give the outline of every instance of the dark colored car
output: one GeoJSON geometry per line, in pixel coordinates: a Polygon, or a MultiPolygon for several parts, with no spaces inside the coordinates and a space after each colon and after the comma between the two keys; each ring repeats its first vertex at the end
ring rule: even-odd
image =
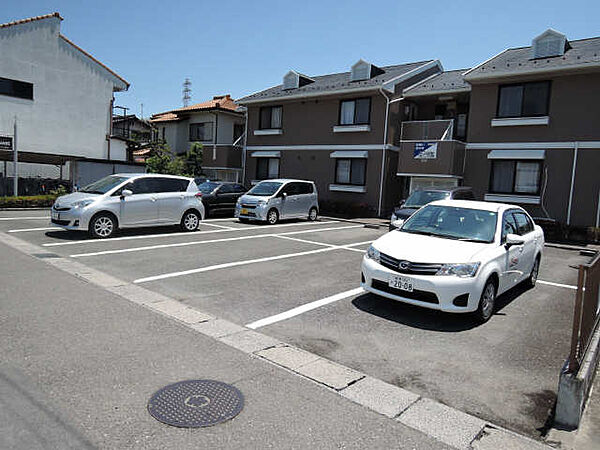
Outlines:
{"type": "Polygon", "coordinates": [[[232,182],[206,181],[197,185],[202,196],[201,197],[205,210],[205,217],[224,214],[229,214],[233,215],[238,198],[242,196],[248,190],[241,184],[232,182]]]}
{"type": "Polygon", "coordinates": [[[390,231],[396,229],[415,212],[423,206],[433,201],[450,199],[457,200],[476,200],[471,187],[455,187],[453,188],[444,188],[420,190],[414,191],[406,200],[401,202],[399,206],[395,207],[391,217],[391,221],[389,227],[390,231]]]}

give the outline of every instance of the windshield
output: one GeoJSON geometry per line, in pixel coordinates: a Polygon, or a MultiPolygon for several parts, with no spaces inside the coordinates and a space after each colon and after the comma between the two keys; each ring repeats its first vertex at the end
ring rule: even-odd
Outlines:
{"type": "Polygon", "coordinates": [[[414,191],[408,198],[403,206],[403,207],[414,208],[419,208],[433,201],[445,199],[449,196],[449,192],[433,191],[414,191]]]}
{"type": "Polygon", "coordinates": [[[198,185],[198,190],[204,194],[208,194],[214,191],[219,185],[218,183],[212,182],[205,182],[198,185]]]}
{"type": "Polygon", "coordinates": [[[419,210],[406,221],[400,230],[408,233],[429,235],[438,237],[468,241],[491,243],[494,239],[496,229],[497,213],[491,211],[436,205],[429,205],[419,210]]]}
{"type": "Polygon", "coordinates": [[[104,194],[106,193],[123,182],[129,179],[128,177],[116,176],[112,175],[103,178],[97,181],[86,186],[78,192],[100,194],[104,194]]]}
{"type": "Polygon", "coordinates": [[[247,193],[248,195],[263,196],[270,196],[276,193],[283,183],[277,182],[261,182],[255,186],[249,191],[247,193]]]}

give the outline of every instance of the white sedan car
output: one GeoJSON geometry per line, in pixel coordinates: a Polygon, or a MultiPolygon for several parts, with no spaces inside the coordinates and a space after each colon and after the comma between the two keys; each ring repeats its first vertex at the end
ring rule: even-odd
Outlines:
{"type": "Polygon", "coordinates": [[[521,282],[534,286],[537,278],[544,244],[544,235],[542,229],[534,223],[528,213],[518,206],[504,204],[472,201],[443,200],[431,203],[422,208],[407,220],[400,229],[390,232],[373,242],[363,260],[362,267],[361,285],[365,290],[384,297],[428,308],[460,313],[474,312],[480,321],[485,322],[492,316],[496,297],[521,282]]]}

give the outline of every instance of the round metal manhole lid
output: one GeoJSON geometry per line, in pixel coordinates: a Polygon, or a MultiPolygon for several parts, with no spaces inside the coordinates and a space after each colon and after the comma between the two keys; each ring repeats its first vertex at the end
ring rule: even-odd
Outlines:
{"type": "Polygon", "coordinates": [[[216,380],[187,380],[168,385],[156,392],[150,399],[148,403],[148,411],[155,419],[166,424],[179,427],[208,427],[231,419],[240,413],[244,405],[244,398],[242,393],[234,386],[216,380]]]}

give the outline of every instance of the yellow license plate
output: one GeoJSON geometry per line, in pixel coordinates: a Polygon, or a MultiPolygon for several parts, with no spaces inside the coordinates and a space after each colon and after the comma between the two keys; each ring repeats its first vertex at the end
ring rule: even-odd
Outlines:
{"type": "Polygon", "coordinates": [[[246,209],[241,209],[240,212],[240,214],[245,215],[249,214],[248,213],[248,210],[246,209]]]}

